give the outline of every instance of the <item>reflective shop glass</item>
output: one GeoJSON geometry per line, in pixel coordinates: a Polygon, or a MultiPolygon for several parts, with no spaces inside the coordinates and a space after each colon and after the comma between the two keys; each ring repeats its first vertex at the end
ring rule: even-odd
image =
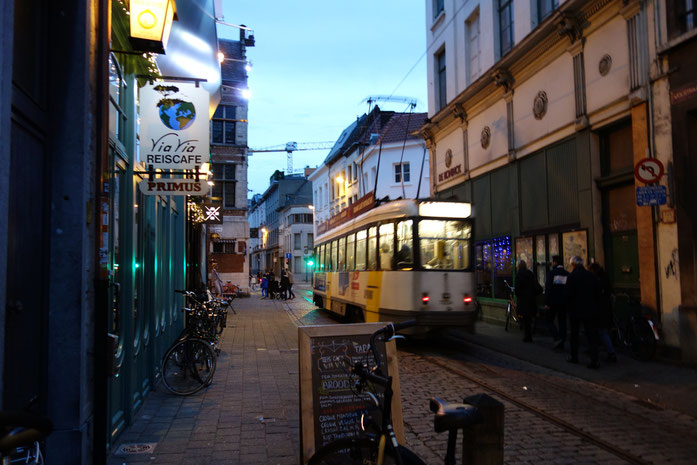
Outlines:
{"type": "Polygon", "coordinates": [[[421,265],[426,269],[443,269],[462,270],[470,268],[471,225],[467,222],[461,221],[431,220],[420,220],[419,225],[419,232],[421,259],[421,265]]]}

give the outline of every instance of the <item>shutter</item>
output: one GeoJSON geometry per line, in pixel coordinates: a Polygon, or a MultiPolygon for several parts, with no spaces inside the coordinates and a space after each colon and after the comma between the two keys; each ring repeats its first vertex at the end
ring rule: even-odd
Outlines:
{"type": "Polygon", "coordinates": [[[546,158],[547,164],[548,190],[549,222],[550,226],[565,225],[579,222],[578,183],[575,144],[574,139],[562,143],[548,149],[546,158]]]}
{"type": "Polygon", "coordinates": [[[484,175],[472,181],[473,191],[473,197],[475,234],[475,240],[479,240],[486,239],[491,237],[491,210],[490,187],[490,179],[489,175],[484,175]]]}
{"type": "Polygon", "coordinates": [[[526,157],[520,161],[520,188],[521,220],[521,230],[525,231],[537,229],[547,226],[548,213],[547,202],[547,185],[545,161],[545,155],[543,151],[526,157]]]}

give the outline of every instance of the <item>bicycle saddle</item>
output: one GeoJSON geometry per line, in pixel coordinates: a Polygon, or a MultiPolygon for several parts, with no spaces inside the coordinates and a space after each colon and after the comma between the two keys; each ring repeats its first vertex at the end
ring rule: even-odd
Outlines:
{"type": "Polygon", "coordinates": [[[18,411],[2,411],[0,414],[0,453],[5,453],[13,450],[19,447],[26,447],[37,441],[41,440],[51,433],[53,426],[50,420],[40,416],[18,411]]]}
{"type": "Polygon", "coordinates": [[[450,403],[435,397],[430,399],[430,410],[435,413],[434,421],[435,431],[439,433],[445,431],[456,429],[464,429],[482,422],[482,417],[477,408],[469,404],[454,403],[450,403]]]}

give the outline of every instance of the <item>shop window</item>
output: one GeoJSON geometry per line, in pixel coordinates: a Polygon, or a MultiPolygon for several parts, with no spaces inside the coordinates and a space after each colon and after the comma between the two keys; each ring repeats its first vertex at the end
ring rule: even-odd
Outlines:
{"type": "Polygon", "coordinates": [[[504,281],[512,283],[513,260],[511,242],[509,235],[488,240],[479,242],[475,244],[475,273],[477,285],[477,292],[479,297],[491,297],[503,299],[508,299],[508,291],[504,281]]]}

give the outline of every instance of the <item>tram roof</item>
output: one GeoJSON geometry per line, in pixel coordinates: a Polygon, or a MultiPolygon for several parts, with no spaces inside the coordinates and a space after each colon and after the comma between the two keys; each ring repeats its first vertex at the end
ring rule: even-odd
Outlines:
{"type": "Polygon", "coordinates": [[[400,200],[394,200],[380,205],[344,223],[317,237],[316,242],[322,242],[342,235],[349,231],[377,221],[395,219],[415,217],[420,216],[419,207],[422,204],[452,204],[469,205],[471,209],[471,204],[463,202],[431,201],[427,200],[405,199],[400,200]]]}

